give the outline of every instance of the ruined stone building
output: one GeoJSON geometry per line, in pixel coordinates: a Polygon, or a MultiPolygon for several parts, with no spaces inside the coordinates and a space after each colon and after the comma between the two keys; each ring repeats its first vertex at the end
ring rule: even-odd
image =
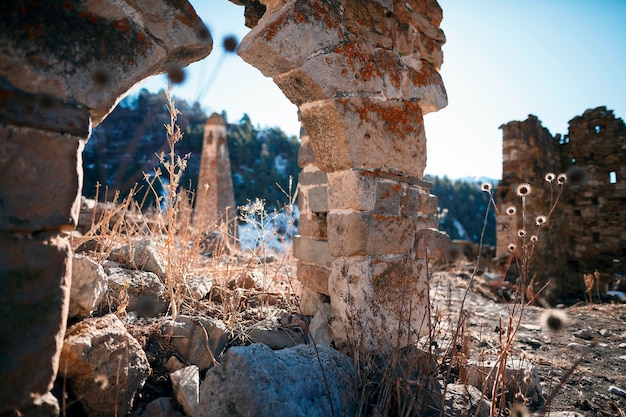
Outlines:
{"type": "Polygon", "coordinates": [[[569,121],[568,135],[553,135],[531,114],[525,122],[513,121],[501,126],[503,133],[503,175],[497,191],[497,198],[502,214],[497,233],[497,257],[504,258],[508,257],[510,243],[521,243],[516,235],[517,230],[526,227],[529,237],[536,229],[535,220],[537,216],[549,214],[550,203],[562,187],[563,193],[540,236],[532,256],[531,278],[536,275],[540,283],[551,281],[546,294],[551,298],[583,298],[585,288],[582,275],[599,271],[604,282],[615,274],[625,274],[626,267],[626,128],[623,120],[604,107],[588,110],[569,121]],[[523,227],[516,188],[521,183],[529,183],[533,189],[528,197],[526,226],[523,227]],[[550,183],[544,179],[547,173],[570,175],[564,187],[559,186],[556,179],[550,183]],[[518,205],[518,214],[510,217],[503,212],[509,205],[518,205]]]}
{"type": "Polygon", "coordinates": [[[226,133],[227,127],[224,117],[214,112],[205,122],[202,150],[195,209],[194,214],[194,224],[209,227],[222,223],[234,224],[232,217],[236,217],[236,210],[231,169],[226,133]]]}

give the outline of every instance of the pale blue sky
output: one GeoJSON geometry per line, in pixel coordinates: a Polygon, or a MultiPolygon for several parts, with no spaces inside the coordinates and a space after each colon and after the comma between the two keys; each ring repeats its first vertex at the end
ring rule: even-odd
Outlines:
{"type": "MultiPolygon", "coordinates": [[[[552,133],[567,133],[568,121],[589,108],[605,105],[619,117],[626,118],[626,0],[440,0],[444,15],[442,26],[447,38],[441,72],[449,97],[448,107],[425,117],[428,151],[427,173],[454,178],[469,176],[484,176],[501,178],[501,132],[499,126],[512,120],[524,120],[530,114],[535,114],[552,133]]],[[[189,67],[187,82],[174,88],[174,94],[192,102],[198,99],[207,112],[226,110],[230,122],[237,122],[245,112],[249,114],[254,124],[261,126],[279,126],[289,134],[298,135],[297,108],[287,100],[271,80],[233,54],[224,55],[221,44],[224,35],[234,34],[241,40],[249,30],[243,24],[243,7],[234,5],[227,0],[191,0],[198,13],[208,26],[214,39],[214,50],[208,58],[189,67]],[[216,78],[208,85],[211,74],[216,78]]],[[[154,91],[167,87],[165,77],[158,75],[142,86],[154,91]]]]}

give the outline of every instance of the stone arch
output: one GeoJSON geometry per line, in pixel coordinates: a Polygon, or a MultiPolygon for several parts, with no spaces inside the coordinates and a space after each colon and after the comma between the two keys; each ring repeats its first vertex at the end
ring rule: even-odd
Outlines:
{"type": "MultiPolygon", "coordinates": [[[[310,283],[319,270],[331,299],[337,344],[347,346],[352,334],[361,334],[365,348],[381,349],[407,341],[423,327],[428,300],[425,275],[426,243],[434,234],[436,202],[422,178],[426,157],[422,115],[446,105],[446,94],[437,70],[442,62],[441,46],[446,39],[439,27],[443,13],[435,0],[289,0],[236,0],[246,5],[247,23],[254,27],[240,47],[240,56],[272,79],[301,110],[304,135],[299,162],[303,165],[302,196],[309,228],[299,241],[304,283],[310,283]],[[406,302],[418,307],[407,316],[402,307],[406,302]]],[[[71,258],[69,245],[60,233],[76,226],[82,180],[81,153],[92,124],[98,124],[133,85],[152,74],[175,70],[210,53],[213,44],[209,33],[187,1],[124,1],[93,2],[82,0],[53,2],[29,1],[0,3],[0,162],[0,292],[2,296],[0,414],[18,410],[25,414],[58,414],[58,404],[49,392],[58,368],[59,355],[67,318],[71,258]]]]}
{"type": "Polygon", "coordinates": [[[435,226],[436,199],[428,193],[429,185],[422,181],[426,160],[426,140],[423,125],[423,114],[440,109],[447,104],[447,97],[438,70],[442,62],[441,46],[446,39],[439,27],[443,13],[436,1],[366,1],[362,2],[307,0],[283,1],[255,0],[246,4],[251,31],[242,42],[237,52],[243,59],[273,79],[289,100],[298,106],[302,125],[302,147],[298,158],[301,166],[299,204],[301,213],[299,235],[294,244],[294,254],[298,259],[298,278],[306,288],[330,297],[334,321],[333,327],[336,344],[346,346],[355,328],[367,348],[382,349],[391,344],[407,343],[412,334],[426,331],[423,320],[425,312],[425,253],[415,253],[427,230],[435,226]],[[410,302],[417,307],[411,316],[402,316],[400,303],[409,302],[400,295],[402,291],[412,294],[410,302]]]}

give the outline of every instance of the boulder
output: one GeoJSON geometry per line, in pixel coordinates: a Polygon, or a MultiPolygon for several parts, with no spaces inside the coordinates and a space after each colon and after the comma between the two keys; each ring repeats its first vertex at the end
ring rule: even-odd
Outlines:
{"type": "Polygon", "coordinates": [[[201,369],[207,369],[214,365],[214,360],[220,356],[226,345],[229,339],[226,326],[218,320],[212,318],[198,317],[180,315],[174,320],[169,320],[164,323],[161,328],[161,334],[165,338],[173,345],[178,353],[187,361],[191,364],[196,365],[201,369]]]}
{"type": "Polygon", "coordinates": [[[72,276],[70,294],[69,317],[87,317],[94,312],[102,300],[106,292],[108,278],[102,266],[86,256],[74,254],[72,262],[72,276]]]}
{"type": "Polygon", "coordinates": [[[355,368],[350,358],[327,346],[319,346],[301,345],[291,348],[275,351],[262,344],[254,344],[249,346],[232,347],[224,355],[220,364],[209,370],[200,388],[200,404],[197,417],[225,416],[229,415],[241,417],[269,416],[278,417],[318,417],[354,415],[355,411],[354,396],[356,388],[356,377],[355,368]]]}
{"type": "Polygon", "coordinates": [[[130,312],[133,311],[137,312],[139,316],[152,317],[167,310],[169,303],[167,296],[167,289],[156,274],[151,272],[130,270],[122,268],[111,267],[113,268],[105,268],[108,275],[108,287],[107,296],[103,307],[116,308],[122,303],[127,302],[126,310],[130,312]]]}
{"type": "Polygon", "coordinates": [[[68,388],[75,394],[90,417],[125,415],[131,410],[135,394],[143,385],[151,370],[145,353],[139,344],[128,332],[116,315],[110,314],[103,317],[87,319],[71,327],[67,330],[61,353],[59,374],[66,379],[68,388]]]}
{"type": "Polygon", "coordinates": [[[181,406],[188,417],[196,417],[196,409],[199,403],[199,388],[200,384],[199,369],[195,364],[170,373],[170,378],[172,383],[172,387],[177,401],[181,406]]]}
{"type": "Polygon", "coordinates": [[[118,262],[124,267],[129,269],[146,271],[155,273],[161,280],[166,280],[166,263],[159,251],[154,241],[146,238],[115,249],[110,254],[109,259],[118,262]]]}

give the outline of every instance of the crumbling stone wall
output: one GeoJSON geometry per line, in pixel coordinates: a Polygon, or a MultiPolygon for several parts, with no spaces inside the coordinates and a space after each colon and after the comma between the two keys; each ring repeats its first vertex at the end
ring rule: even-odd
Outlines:
{"type": "Polygon", "coordinates": [[[203,143],[194,216],[194,221],[197,226],[211,227],[222,222],[229,222],[234,224],[229,216],[236,216],[236,210],[232,177],[226,133],[226,123],[223,117],[214,112],[205,122],[203,143]]]}
{"type": "MultiPolygon", "coordinates": [[[[518,183],[529,182],[532,187],[528,208],[529,217],[533,219],[538,215],[546,215],[550,202],[550,188],[544,179],[547,172],[576,174],[577,178],[570,178],[563,195],[544,232],[533,255],[533,272],[541,283],[552,280],[546,294],[549,298],[582,298],[585,290],[582,275],[599,271],[605,281],[616,273],[624,273],[626,262],[626,229],[623,216],[626,204],[626,128],[623,121],[603,106],[585,112],[569,121],[569,133],[564,136],[558,135],[552,136],[536,117],[531,115],[523,122],[513,121],[501,126],[503,130],[503,177],[498,187],[498,201],[501,208],[519,201],[514,192],[518,183]]],[[[521,217],[509,218],[507,228],[500,222],[497,233],[497,255],[501,258],[508,256],[508,246],[512,239],[510,230],[517,230],[521,217]]]]}
{"type": "Polygon", "coordinates": [[[139,81],[153,74],[165,71],[172,64],[183,65],[208,55],[213,44],[207,29],[187,2],[152,1],[148,2],[120,1],[45,1],[0,2],[0,298],[0,414],[31,415],[59,415],[58,402],[49,392],[57,372],[60,351],[67,321],[71,264],[70,246],[63,233],[75,227],[79,214],[82,179],[81,153],[92,126],[102,120],[123,94],[139,81]]]}
{"type": "MultiPolygon", "coordinates": [[[[382,0],[360,1],[260,1],[266,10],[257,8],[252,31],[243,39],[238,52],[242,58],[273,79],[289,99],[299,107],[303,131],[299,163],[303,170],[299,178],[300,235],[294,241],[294,254],[298,259],[298,278],[313,292],[330,296],[335,342],[342,347],[356,342],[368,349],[385,349],[406,343],[418,333],[427,331],[426,236],[435,226],[436,198],[429,194],[429,185],[421,180],[426,162],[426,141],[422,114],[440,109],[448,102],[438,70],[442,62],[441,46],[446,39],[439,26],[443,13],[435,0],[400,1],[382,0]]],[[[255,14],[250,1],[248,5],[249,17],[255,14]]]]}

